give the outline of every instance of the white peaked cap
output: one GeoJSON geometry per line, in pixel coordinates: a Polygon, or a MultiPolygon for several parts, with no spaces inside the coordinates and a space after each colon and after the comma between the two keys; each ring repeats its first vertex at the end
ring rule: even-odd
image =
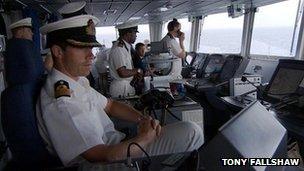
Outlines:
{"type": "Polygon", "coordinates": [[[13,23],[10,25],[9,24],[9,29],[11,30],[18,27],[32,27],[32,19],[30,18],[24,18],[26,19],[22,19],[18,21],[13,23]]]}
{"type": "Polygon", "coordinates": [[[66,42],[73,46],[92,47],[100,47],[101,45],[96,39],[96,34],[95,25],[97,25],[99,21],[99,19],[94,16],[90,15],[79,15],[77,16],[68,18],[60,20],[59,21],[48,24],[40,28],[40,32],[43,34],[47,34],[48,35],[47,42],[47,48],[49,48],[54,44],[60,42],[66,42]]]}
{"type": "Polygon", "coordinates": [[[129,28],[136,27],[139,25],[138,21],[134,20],[130,20],[132,21],[128,21],[124,23],[116,25],[115,28],[120,29],[125,29],[129,28]]]}
{"type": "Polygon", "coordinates": [[[80,10],[85,7],[86,3],[85,1],[82,1],[78,2],[73,2],[66,4],[57,11],[61,14],[68,14],[76,12],[80,10]]]}
{"type": "Polygon", "coordinates": [[[92,19],[92,20],[96,26],[100,21],[97,17],[90,15],[80,15],[78,16],[77,16],[60,20],[56,22],[51,23],[43,26],[40,28],[40,32],[43,34],[46,34],[56,30],[64,29],[69,28],[80,27],[85,26],[88,24],[88,20],[92,19]]]}

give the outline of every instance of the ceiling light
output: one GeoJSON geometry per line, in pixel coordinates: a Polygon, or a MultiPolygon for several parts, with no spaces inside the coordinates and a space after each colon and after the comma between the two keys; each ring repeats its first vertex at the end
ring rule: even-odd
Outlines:
{"type": "Polygon", "coordinates": [[[118,11],[115,9],[109,9],[107,10],[106,10],[102,13],[105,15],[113,15],[118,11]]]}
{"type": "Polygon", "coordinates": [[[140,17],[133,17],[129,18],[129,20],[137,20],[142,18],[140,17]]]}
{"type": "Polygon", "coordinates": [[[168,8],[166,7],[160,7],[157,9],[161,12],[164,12],[168,10],[168,8]]]}
{"type": "Polygon", "coordinates": [[[119,25],[124,23],[122,22],[119,22],[115,23],[115,25],[119,25]]]}

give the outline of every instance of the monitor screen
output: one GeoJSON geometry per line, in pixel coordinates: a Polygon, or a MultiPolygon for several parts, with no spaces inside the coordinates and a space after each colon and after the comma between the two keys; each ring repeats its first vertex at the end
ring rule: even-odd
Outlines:
{"type": "Polygon", "coordinates": [[[207,77],[211,75],[209,74],[216,73],[220,72],[220,71],[224,63],[225,59],[223,55],[217,54],[211,54],[203,61],[205,62],[200,63],[200,64],[197,69],[196,77],[198,78],[207,77]]]}
{"type": "Polygon", "coordinates": [[[202,54],[197,54],[193,61],[192,62],[192,67],[193,65],[194,69],[198,69],[201,68],[204,63],[205,59],[206,59],[206,55],[202,54]]]}
{"type": "Polygon", "coordinates": [[[234,77],[234,75],[239,67],[241,63],[243,58],[240,56],[235,55],[231,55],[231,56],[226,57],[226,60],[222,68],[222,72],[221,70],[219,81],[221,82],[228,81],[232,78],[234,77]]]}
{"type": "Polygon", "coordinates": [[[224,60],[217,58],[211,58],[209,62],[206,67],[205,72],[207,74],[213,73],[217,73],[220,72],[222,67],[224,63],[223,62],[224,60]]]}
{"type": "Polygon", "coordinates": [[[304,77],[304,70],[302,69],[285,68],[281,67],[282,68],[279,68],[275,75],[267,92],[269,96],[276,98],[280,98],[289,94],[294,93],[295,93],[302,81],[304,77]]]}

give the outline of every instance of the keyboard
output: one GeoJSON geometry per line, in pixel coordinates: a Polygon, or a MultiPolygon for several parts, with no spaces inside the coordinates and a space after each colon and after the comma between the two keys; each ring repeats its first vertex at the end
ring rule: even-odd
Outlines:
{"type": "Polygon", "coordinates": [[[188,88],[197,89],[202,89],[211,87],[215,86],[215,84],[207,79],[192,79],[186,82],[186,86],[190,87],[188,88]]]}

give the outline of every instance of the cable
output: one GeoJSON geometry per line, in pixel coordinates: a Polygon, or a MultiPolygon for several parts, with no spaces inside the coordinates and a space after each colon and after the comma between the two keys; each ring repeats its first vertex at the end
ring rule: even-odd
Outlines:
{"type": "MultiPolygon", "coordinates": [[[[151,159],[147,152],[137,143],[136,142],[132,142],[128,145],[127,152],[127,166],[130,167],[134,167],[134,165],[132,165],[132,161],[130,151],[132,145],[136,145],[140,150],[141,148],[142,153],[143,151],[144,153],[148,159],[148,161],[144,160],[143,163],[143,164],[147,166],[151,164],[151,159]]],[[[137,165],[135,166],[138,171],[139,169],[139,165],[138,167],[137,161],[135,164],[137,165]]]]}

